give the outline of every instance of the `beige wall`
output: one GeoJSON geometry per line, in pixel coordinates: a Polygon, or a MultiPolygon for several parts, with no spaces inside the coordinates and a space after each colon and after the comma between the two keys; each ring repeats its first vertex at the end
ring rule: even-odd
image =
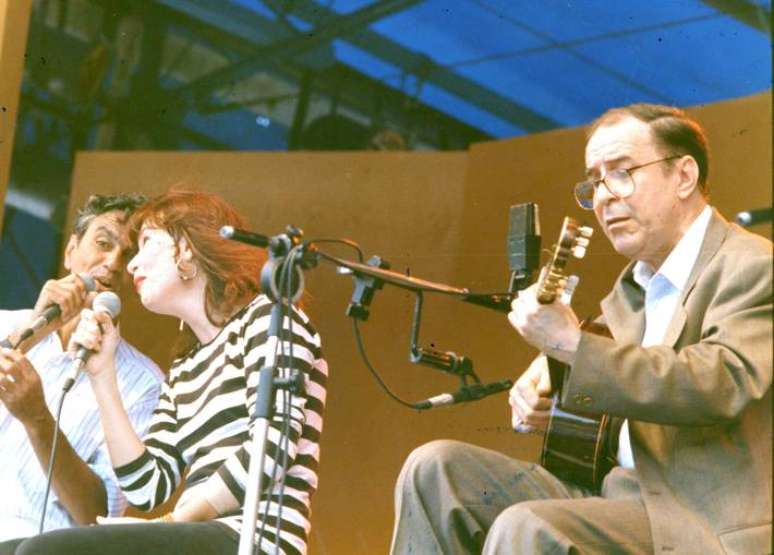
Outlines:
{"type": "MultiPolygon", "coordinates": [[[[479,145],[460,153],[80,153],[75,166],[70,212],[91,193],[137,190],[153,194],[181,182],[220,193],[240,208],[258,232],[272,235],[291,222],[303,228],[307,237],[349,237],[361,244],[367,256],[377,253],[391,262],[393,269],[424,278],[479,290],[503,290],[507,284],[506,236],[508,205],[535,200],[540,206],[545,247],[551,246],[563,215],[590,218],[574,206],[569,187],[583,171],[583,133],[577,128],[479,145]]],[[[314,502],[312,554],[386,553],[392,524],[392,487],[403,460],[413,447],[434,438],[457,438],[534,460],[540,448],[538,439],[512,434],[504,394],[475,403],[421,413],[402,408],[381,392],[358,357],[349,320],[343,315],[352,291],[350,278],[336,275],[331,265],[323,264],[307,273],[308,311],[321,333],[330,367],[328,407],[322,444],[321,485],[314,502]]],[[[768,94],[695,109],[706,125],[715,151],[712,180],[714,201],[729,218],[739,209],[771,205],[771,110],[768,94]]],[[[442,297],[427,297],[421,343],[471,356],[483,381],[515,378],[534,354],[508,326],[504,315],[442,297]]],[[[369,321],[362,325],[367,350],[373,362],[397,393],[413,401],[458,387],[452,378],[408,363],[408,336],[413,299],[407,292],[389,287],[376,294],[369,321]]],[[[582,279],[576,302],[579,314],[590,314],[624,262],[598,234],[586,259],[575,266],[582,279]]],[[[127,337],[164,364],[176,323],[149,315],[129,299],[121,327],[127,337]]]]}
{"type": "Polygon", "coordinates": [[[27,40],[27,33],[31,8],[31,0],[0,0],[0,233],[1,235],[6,192],[7,192],[15,127],[18,113],[19,94],[25,57],[24,53],[27,40]]]}

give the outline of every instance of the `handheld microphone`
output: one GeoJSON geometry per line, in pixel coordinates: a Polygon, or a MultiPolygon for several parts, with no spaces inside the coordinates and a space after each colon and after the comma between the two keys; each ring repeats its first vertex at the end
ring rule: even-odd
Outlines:
{"type": "Polygon", "coordinates": [[[464,386],[454,393],[444,393],[414,404],[414,408],[420,410],[424,410],[436,407],[481,399],[482,398],[503,391],[509,390],[514,383],[510,380],[502,380],[504,381],[495,382],[488,384],[480,384],[478,383],[464,386]]]}
{"type": "MultiPolygon", "coordinates": [[[[104,312],[110,315],[114,321],[120,313],[121,309],[121,302],[119,297],[112,291],[106,291],[97,295],[93,303],[93,312],[104,312]]],[[[65,393],[69,391],[77,379],[87,360],[94,351],[83,346],[79,346],[75,354],[73,362],[62,388],[65,393]]]]}
{"type": "MultiPolygon", "coordinates": [[[[56,304],[50,304],[44,311],[31,325],[22,332],[14,347],[18,345],[55,320],[61,315],[61,307],[56,304]]],[[[87,292],[93,292],[96,288],[96,284],[93,278],[86,274],[78,274],[79,279],[84,283],[87,292]]],[[[4,347],[6,343],[10,345],[10,341],[6,340],[3,343],[4,347]]]]}
{"type": "Polygon", "coordinates": [[[748,227],[762,223],[771,222],[772,220],[773,211],[771,207],[767,208],[757,209],[739,212],[736,216],[736,221],[740,226],[748,227]]]}

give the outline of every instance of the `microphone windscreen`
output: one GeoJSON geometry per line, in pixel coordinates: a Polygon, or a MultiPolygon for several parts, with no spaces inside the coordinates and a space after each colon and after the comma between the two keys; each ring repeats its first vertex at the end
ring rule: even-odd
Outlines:
{"type": "Polygon", "coordinates": [[[105,312],[109,314],[114,321],[120,313],[121,309],[121,302],[117,294],[111,291],[106,291],[98,294],[95,298],[92,305],[95,312],[105,312]]]}
{"type": "Polygon", "coordinates": [[[87,292],[92,292],[96,289],[96,285],[95,281],[91,276],[87,274],[82,273],[77,275],[84,284],[86,288],[87,292]]]}

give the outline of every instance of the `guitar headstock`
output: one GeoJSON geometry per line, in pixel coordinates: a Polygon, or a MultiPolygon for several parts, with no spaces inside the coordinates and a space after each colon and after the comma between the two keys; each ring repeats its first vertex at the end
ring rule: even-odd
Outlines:
{"type": "Polygon", "coordinates": [[[538,284],[537,299],[542,304],[550,304],[559,296],[567,283],[565,268],[570,258],[583,258],[593,232],[592,227],[582,226],[576,219],[569,217],[565,217],[558,241],[555,246],[549,263],[542,273],[538,284]]]}

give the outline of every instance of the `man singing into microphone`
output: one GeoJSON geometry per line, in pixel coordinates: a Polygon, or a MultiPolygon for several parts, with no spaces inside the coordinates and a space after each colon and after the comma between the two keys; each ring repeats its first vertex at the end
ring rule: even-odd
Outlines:
{"type": "MultiPolygon", "coordinates": [[[[89,306],[96,292],[107,290],[118,292],[123,281],[129,244],[124,228],[127,216],[145,201],[142,195],[124,195],[111,196],[92,195],[77,215],[73,231],[64,252],[64,266],[69,275],[45,283],[33,310],[0,311],[0,339],[7,338],[12,345],[43,314],[53,320],[15,349],[0,347],[0,466],[3,470],[0,474],[0,541],[37,535],[46,491],[46,477],[54,434],[54,416],[64,382],[73,362],[66,349],[82,308],[89,306]],[[87,284],[92,279],[97,291],[89,294],[87,284]]],[[[47,504],[44,531],[93,523],[98,515],[121,515],[127,504],[118,487],[103,441],[97,406],[86,380],[78,380],[70,391],[62,412],[50,493],[47,504]]],[[[163,375],[152,361],[122,340],[117,353],[118,379],[123,401],[135,429],[143,434],[158,398],[163,375]]]]}

